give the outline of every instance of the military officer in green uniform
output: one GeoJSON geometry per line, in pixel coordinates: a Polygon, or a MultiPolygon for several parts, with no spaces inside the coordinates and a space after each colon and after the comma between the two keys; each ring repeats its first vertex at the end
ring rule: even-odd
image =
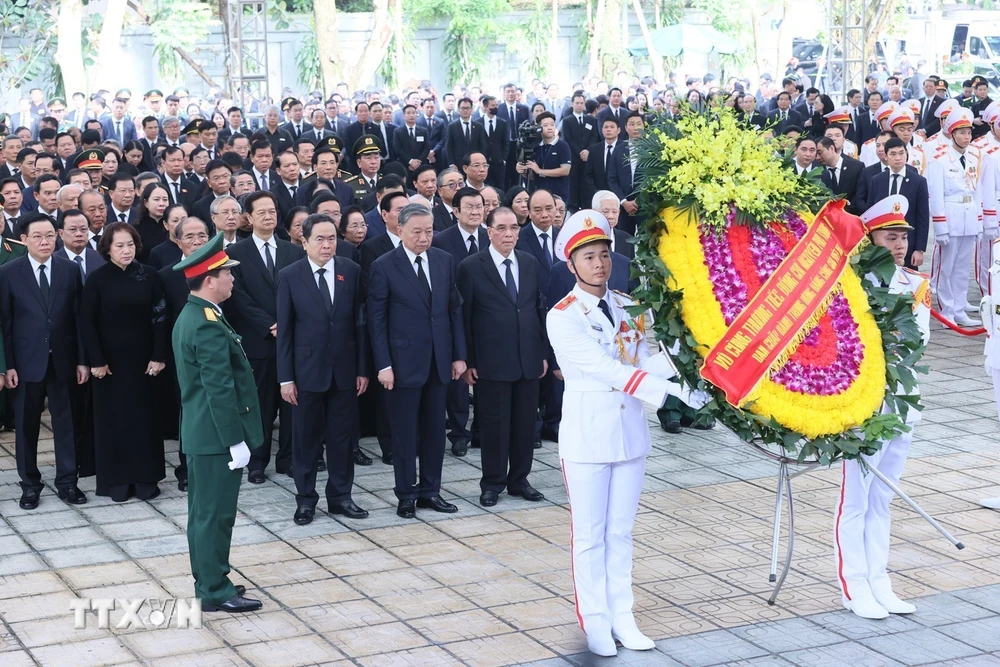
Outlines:
{"type": "Polygon", "coordinates": [[[358,138],[353,147],[353,152],[359,170],[358,174],[346,179],[345,183],[351,187],[354,192],[354,202],[359,205],[364,198],[374,192],[376,182],[380,177],[379,173],[381,168],[381,142],[373,135],[366,134],[358,138]]]}
{"type": "Polygon", "coordinates": [[[192,291],[174,326],[172,340],[181,400],[180,439],[183,443],[188,465],[188,542],[196,595],[202,602],[202,611],[246,612],[261,609],[261,601],[244,598],[245,587],[233,585],[229,578],[229,555],[243,468],[250,460],[250,450],[262,444],[261,418],[253,372],[241,345],[240,338],[226,320],[219,305],[232,295],[233,279],[230,268],[239,263],[228,258],[223,249],[223,236],[219,234],[172,268],[182,271],[192,291]]]}
{"type": "Polygon", "coordinates": [[[73,164],[75,168],[81,169],[87,173],[90,178],[92,188],[100,191],[102,195],[107,195],[107,188],[101,184],[103,163],[105,156],[105,152],[99,148],[93,148],[82,151],[75,156],[73,164]]]}

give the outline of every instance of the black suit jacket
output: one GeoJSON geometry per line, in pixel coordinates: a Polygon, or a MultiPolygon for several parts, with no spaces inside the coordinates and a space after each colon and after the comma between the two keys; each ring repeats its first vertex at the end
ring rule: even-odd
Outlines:
{"type": "MultiPolygon", "coordinates": [[[[899,194],[906,198],[909,206],[905,217],[907,222],[913,227],[913,248],[924,252],[928,242],[930,216],[929,211],[929,198],[926,178],[918,173],[916,169],[907,165],[906,174],[899,186],[899,194]]],[[[891,181],[889,171],[885,171],[872,178],[867,194],[867,208],[889,196],[891,181]]]]}
{"type": "MultiPolygon", "coordinates": [[[[270,191],[272,186],[275,182],[281,180],[276,170],[272,168],[267,171],[268,192],[270,191]]],[[[256,172],[251,168],[251,169],[246,170],[250,172],[253,177],[255,185],[255,190],[262,190],[260,181],[257,176],[256,172]]]]}
{"type": "Polygon", "coordinates": [[[844,155],[836,184],[828,168],[824,167],[821,176],[823,183],[836,195],[842,195],[849,201],[845,210],[858,216],[866,210],[868,197],[866,183],[863,176],[864,164],[857,160],[844,155]]]}
{"type": "Polygon", "coordinates": [[[498,99],[497,118],[504,120],[506,124],[506,129],[509,145],[513,145],[516,138],[517,127],[525,121],[529,119],[530,113],[528,106],[520,103],[515,103],[515,114],[516,118],[512,119],[510,116],[507,101],[498,99]]]}
{"type": "Polygon", "coordinates": [[[277,282],[277,372],[279,382],[294,382],[300,391],[325,392],[331,389],[352,390],[356,389],[356,377],[368,375],[366,363],[364,304],[361,298],[360,266],[342,257],[334,260],[333,312],[328,314],[309,260],[304,256],[279,272],[277,282]]]}
{"type": "Polygon", "coordinates": [[[210,211],[212,202],[217,198],[211,190],[208,194],[197,200],[192,207],[191,214],[206,223],[208,227],[210,235],[215,235],[216,229],[210,211]]]}
{"type": "MultiPolygon", "coordinates": [[[[447,251],[454,258],[456,266],[469,256],[466,241],[469,235],[457,224],[449,227],[443,231],[434,235],[431,246],[447,251]]],[[[489,245],[489,238],[485,228],[481,227],[476,231],[478,252],[484,251],[489,245]]]]}
{"type": "Polygon", "coordinates": [[[375,260],[394,249],[392,241],[386,232],[364,241],[359,248],[360,265],[362,273],[361,277],[362,287],[362,297],[367,300],[367,288],[371,270],[371,267],[375,260]]]}
{"type": "MultiPolygon", "coordinates": [[[[625,132],[625,124],[626,118],[630,111],[623,105],[618,108],[617,118],[621,133],[619,138],[624,138],[627,136],[625,132]]],[[[597,114],[597,126],[599,135],[605,119],[614,115],[610,106],[608,106],[597,114]]]]}
{"type": "Polygon", "coordinates": [[[878,123],[871,118],[871,113],[868,109],[859,114],[856,127],[857,144],[859,148],[863,143],[876,136],[881,132],[881,128],[878,123]]]}
{"type": "Polygon", "coordinates": [[[54,254],[51,259],[49,281],[50,285],[48,302],[43,301],[42,294],[27,254],[0,267],[0,322],[2,326],[7,369],[16,369],[20,382],[42,382],[48,369],[50,355],[56,376],[61,382],[76,384],[76,365],[87,365],[82,338],[79,334],[78,317],[82,287],[82,281],[79,269],[69,260],[54,254]]]}
{"type": "Polygon", "coordinates": [[[168,239],[152,248],[148,257],[148,264],[158,270],[167,267],[171,267],[182,259],[182,254],[178,245],[173,241],[168,239]]]}
{"type": "MultiPolygon", "coordinates": [[[[634,174],[630,162],[627,142],[619,141],[612,154],[613,163],[608,168],[608,188],[618,196],[620,200],[627,199],[631,201],[635,200],[636,191],[640,181],[641,175],[637,167],[634,174]]],[[[620,214],[618,225],[624,230],[632,233],[636,228],[636,219],[622,208],[620,214]]]]}
{"type": "Polygon", "coordinates": [[[445,152],[447,156],[448,164],[456,166],[460,172],[464,158],[471,153],[477,152],[482,153],[488,158],[486,146],[486,136],[484,126],[469,119],[469,125],[470,140],[465,139],[463,121],[459,119],[447,126],[445,145],[445,152]]]}
{"type": "MultiPolygon", "coordinates": [[[[552,268],[545,292],[546,296],[546,309],[549,310],[566,296],[576,286],[576,279],[569,269],[566,262],[557,262],[552,268]]],[[[611,252],[612,268],[608,281],[608,288],[625,293],[631,293],[638,285],[638,279],[631,279],[631,266],[629,258],[615,251],[611,252]]]]}
{"type": "Polygon", "coordinates": [[[494,131],[492,135],[487,134],[486,129],[489,119],[483,118],[473,121],[483,128],[484,148],[488,162],[491,167],[491,173],[495,170],[504,168],[504,164],[508,157],[510,140],[507,121],[498,117],[494,117],[494,131]]]}
{"type": "Polygon", "coordinates": [[[180,195],[179,200],[175,196],[174,189],[168,182],[166,176],[161,176],[161,182],[167,190],[171,204],[179,204],[183,205],[188,213],[192,212],[194,203],[200,198],[200,191],[202,186],[200,183],[192,184],[189,179],[181,177],[179,189],[180,195]]]}
{"type": "MultiPolygon", "coordinates": [[[[269,190],[277,199],[277,204],[279,216],[279,222],[283,223],[284,218],[288,211],[296,206],[295,200],[290,192],[289,188],[281,180],[279,176],[278,178],[271,182],[269,190]]],[[[297,188],[301,187],[301,182],[297,188]]],[[[298,189],[295,190],[297,195],[298,189]]]]}
{"type": "Polygon", "coordinates": [[[920,116],[917,120],[917,129],[923,129],[927,139],[938,133],[941,129],[940,119],[936,118],[934,114],[936,110],[945,100],[939,96],[935,95],[931,100],[928,110],[924,110],[924,98],[920,99],[921,107],[921,111],[920,116]]]}
{"type": "Polygon", "coordinates": [[[452,214],[448,211],[443,202],[437,202],[432,206],[433,222],[435,233],[439,233],[444,231],[453,226],[457,226],[456,220],[452,218],[452,214]]]}
{"type": "Polygon", "coordinates": [[[792,108],[789,108],[787,112],[787,119],[783,120],[779,120],[781,113],[779,109],[775,109],[767,114],[767,124],[772,127],[774,136],[780,136],[788,126],[797,126],[804,129],[803,125],[805,120],[801,114],[792,108]]]}
{"type": "Polygon", "coordinates": [[[570,147],[574,161],[573,169],[577,169],[577,162],[582,169],[583,163],[579,158],[580,152],[586,149],[592,144],[599,141],[601,137],[597,124],[597,120],[589,115],[583,114],[583,125],[578,121],[574,113],[562,120],[562,127],[561,136],[570,147]]]}
{"type": "Polygon", "coordinates": [[[397,127],[393,134],[393,151],[395,155],[395,159],[409,171],[409,162],[415,159],[422,163],[426,162],[431,145],[427,129],[418,124],[414,127],[415,139],[410,139],[409,130],[405,125],[397,127]]]}
{"type": "Polygon", "coordinates": [[[518,380],[539,378],[543,371],[543,360],[550,356],[545,325],[546,310],[539,280],[538,262],[529,254],[515,249],[518,273],[516,302],[510,295],[489,251],[485,251],[464,259],[459,265],[457,275],[458,290],[462,298],[463,323],[468,349],[467,366],[477,370],[478,377],[483,380],[513,382],[518,380]]]}
{"type": "MultiPolygon", "coordinates": [[[[598,190],[609,190],[608,173],[605,166],[607,144],[602,140],[588,146],[589,156],[585,168],[585,179],[587,191],[587,196],[584,203],[589,205],[591,199],[598,190]]],[[[619,141],[615,145],[615,149],[623,142],[619,141]]]]}
{"type": "Polygon", "coordinates": [[[367,299],[369,333],[377,371],[392,366],[396,388],[422,388],[434,373],[443,385],[451,382],[451,366],[454,361],[466,360],[466,345],[460,296],[456,287],[456,272],[453,259],[447,252],[432,247],[427,250],[431,288],[430,302],[417,282],[418,277],[402,245],[372,263],[367,299]]]}
{"type": "Polygon", "coordinates": [[[344,147],[345,164],[341,164],[341,168],[349,170],[353,173],[357,173],[356,160],[356,156],[354,153],[354,145],[363,135],[368,134],[373,135],[381,147],[383,140],[379,128],[371,121],[365,124],[355,121],[346,127],[342,136],[344,147]]]}
{"type": "Polygon", "coordinates": [[[623,255],[629,259],[630,261],[634,259],[635,253],[635,246],[632,241],[633,235],[616,227],[613,231],[615,242],[615,247],[614,252],[623,255]]]}
{"type": "MultiPolygon", "coordinates": [[[[540,284],[548,285],[548,283],[551,267],[548,263],[532,224],[528,222],[520,230],[516,249],[527,252],[533,256],[538,263],[540,271],[540,284]]],[[[554,242],[557,237],[560,229],[552,225],[548,231],[550,237],[548,241],[549,245],[549,251],[553,253],[553,262],[554,260],[554,242]]]]}
{"type": "Polygon", "coordinates": [[[416,120],[416,126],[425,128],[428,132],[429,149],[434,151],[436,162],[445,159],[445,132],[446,128],[445,123],[436,117],[428,118],[424,114],[419,114],[416,120]]]}

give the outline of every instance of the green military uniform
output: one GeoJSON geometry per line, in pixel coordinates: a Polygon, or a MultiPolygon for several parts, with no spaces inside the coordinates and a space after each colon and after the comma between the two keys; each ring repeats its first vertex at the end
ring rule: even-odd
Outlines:
{"type": "MultiPolygon", "coordinates": [[[[219,306],[192,294],[177,319],[171,336],[181,396],[180,436],[188,462],[188,542],[196,595],[206,605],[219,605],[237,595],[236,589],[228,577],[231,568],[228,561],[242,475],[242,469],[230,470],[230,447],[245,442],[250,450],[261,445],[263,438],[261,418],[253,372],[241,345],[240,338],[226,320],[219,306]]],[[[237,264],[227,258],[222,248],[222,234],[174,266],[174,270],[183,270],[188,278],[237,264]]]]}
{"type": "MultiPolygon", "coordinates": [[[[374,135],[361,135],[353,145],[352,150],[355,160],[362,155],[370,153],[381,153],[381,143],[374,135]]],[[[354,200],[356,204],[360,204],[363,199],[375,190],[369,183],[360,173],[343,181],[352,188],[354,196],[354,200]]]]}

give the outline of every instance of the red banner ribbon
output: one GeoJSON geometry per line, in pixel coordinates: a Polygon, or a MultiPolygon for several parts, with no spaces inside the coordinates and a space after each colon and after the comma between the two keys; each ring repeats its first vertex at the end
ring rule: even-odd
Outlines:
{"type": "Polygon", "coordinates": [[[816,315],[822,314],[853,253],[867,236],[861,219],[843,210],[847,201],[841,200],[825,205],[807,231],[733,322],[722,337],[705,358],[701,375],[724,392],[729,403],[739,408],[756,386],[799,340],[816,315]]]}

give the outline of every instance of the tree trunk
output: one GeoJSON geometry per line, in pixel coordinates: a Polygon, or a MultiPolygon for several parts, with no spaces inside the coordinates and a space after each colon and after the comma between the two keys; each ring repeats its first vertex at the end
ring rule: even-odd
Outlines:
{"type": "MultiPolygon", "coordinates": [[[[656,0],[654,3],[654,21],[655,29],[659,29],[663,27],[662,10],[662,0],[656,0]]],[[[663,82],[657,82],[662,84],[663,82]]]]}
{"type": "Polygon", "coordinates": [[[785,68],[792,55],[792,43],[791,36],[789,32],[791,14],[793,5],[792,0],[782,0],[782,19],[778,30],[777,39],[777,58],[776,67],[779,75],[783,75],[783,68],[785,68]]]}
{"type": "Polygon", "coordinates": [[[339,20],[335,3],[328,0],[321,0],[313,3],[317,46],[323,82],[323,90],[332,91],[336,88],[336,84],[343,79],[343,66],[340,49],[339,38],[339,20]]]}
{"type": "Polygon", "coordinates": [[[396,89],[400,88],[404,73],[403,71],[405,59],[404,45],[403,16],[402,0],[396,0],[393,5],[393,21],[394,49],[393,53],[394,63],[395,80],[389,83],[391,87],[396,89]]]}
{"type": "Polygon", "coordinates": [[[564,59],[560,51],[559,40],[559,0],[552,0],[551,25],[551,34],[549,44],[549,61],[548,70],[550,79],[556,77],[561,68],[556,65],[564,59]]]}
{"type": "Polygon", "coordinates": [[[603,73],[603,69],[601,68],[600,57],[601,44],[600,39],[605,19],[605,15],[607,0],[597,0],[596,10],[594,15],[593,30],[589,40],[590,55],[587,74],[587,78],[596,77],[601,77],[603,73]]]}
{"type": "Polygon", "coordinates": [[[752,34],[754,61],[758,72],[762,72],[766,71],[763,58],[760,29],[761,12],[756,4],[752,3],[749,11],[752,34]]]}
{"type": "MultiPolygon", "coordinates": [[[[217,86],[222,87],[181,47],[175,46],[173,48],[180,58],[186,62],[198,76],[202,78],[209,86],[217,86]]],[[[139,20],[145,25],[151,25],[152,20],[139,3],[141,0],[127,0],[128,8],[135,12],[139,20]]],[[[228,52],[229,45],[228,28],[225,28],[224,31],[226,47],[228,52]]],[[[223,3],[227,3],[227,0],[220,0],[220,11],[222,11],[223,3]]],[[[228,25],[228,16],[223,22],[224,26],[228,25]]]]}
{"type": "Polygon", "coordinates": [[[120,44],[122,31],[127,5],[127,0],[107,0],[104,10],[101,32],[99,36],[97,66],[94,70],[97,78],[91,82],[91,89],[106,88],[114,91],[120,80],[120,71],[123,53],[120,44]]]}
{"type": "MultiPolygon", "coordinates": [[[[390,17],[389,0],[374,0],[373,5],[374,10],[373,17],[374,21],[369,39],[357,64],[351,69],[348,82],[351,89],[355,90],[366,87],[371,83],[386,54],[387,48],[393,36],[393,27],[390,17]]],[[[391,0],[393,6],[391,11],[395,12],[401,0],[391,0]]]]}
{"type": "Polygon", "coordinates": [[[878,3],[874,6],[871,14],[874,18],[874,26],[870,19],[867,26],[867,33],[864,46],[864,53],[866,58],[876,55],[876,42],[883,31],[889,19],[895,10],[896,0],[883,0],[883,2],[878,3]]]}
{"type": "Polygon", "coordinates": [[[648,53],[653,69],[653,75],[656,81],[661,84],[666,81],[662,58],[654,47],[643,11],[639,0],[632,0],[632,4],[633,10],[636,14],[642,35],[646,45],[648,53]]]}
{"type": "Polygon", "coordinates": [[[63,83],[64,92],[67,100],[76,92],[89,93],[85,88],[87,82],[82,53],[82,27],[83,7],[82,0],[61,0],[57,21],[57,32],[59,36],[55,58],[60,67],[63,83]]]}

